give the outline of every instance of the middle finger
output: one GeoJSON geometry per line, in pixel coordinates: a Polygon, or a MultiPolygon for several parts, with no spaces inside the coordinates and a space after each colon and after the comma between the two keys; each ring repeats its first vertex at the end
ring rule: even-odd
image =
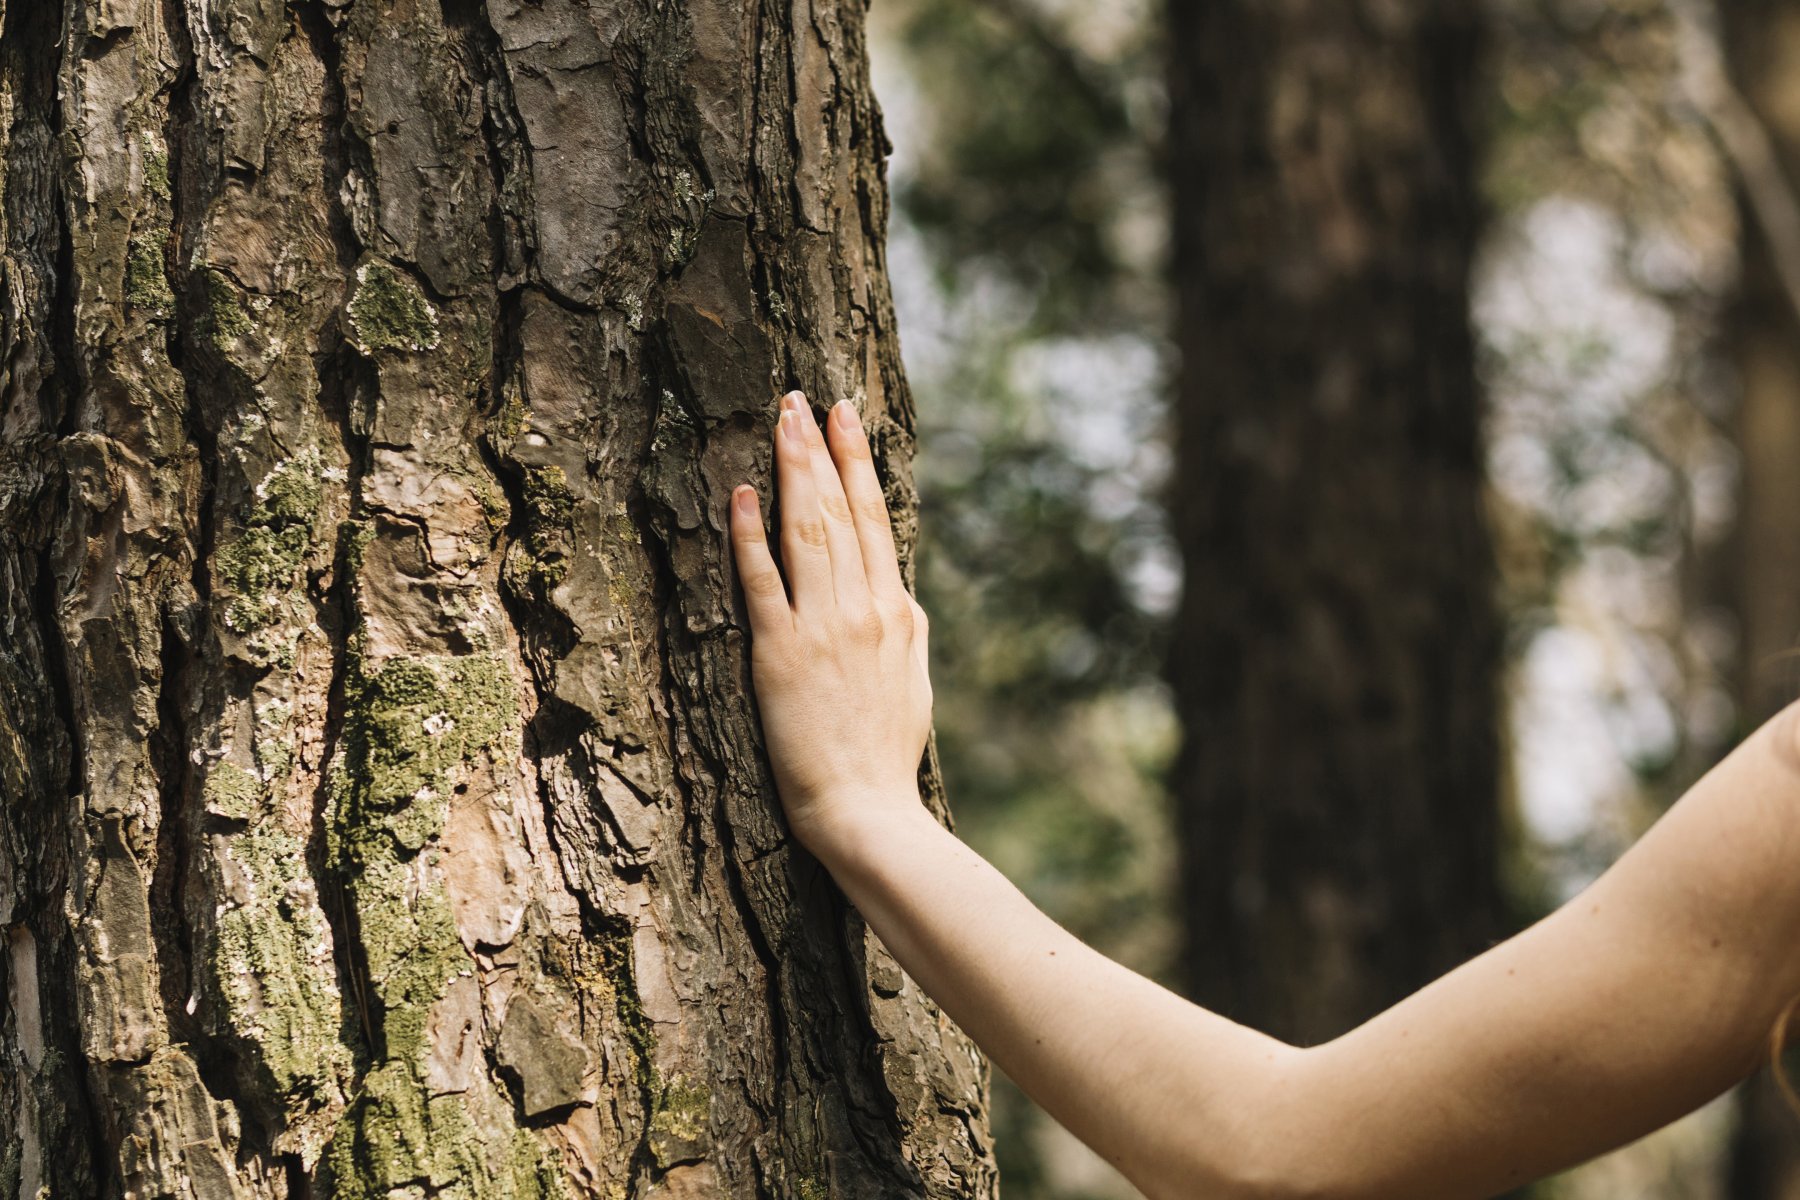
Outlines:
{"type": "Polygon", "coordinates": [[[829,552],[835,596],[841,609],[853,615],[870,606],[870,590],[860,542],[840,477],[824,436],[805,397],[799,391],[790,394],[783,403],[791,403],[802,421],[829,552]]]}

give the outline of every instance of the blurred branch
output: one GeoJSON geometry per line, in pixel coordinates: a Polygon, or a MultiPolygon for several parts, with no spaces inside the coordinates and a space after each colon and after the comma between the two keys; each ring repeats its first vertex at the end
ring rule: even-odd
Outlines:
{"type": "Polygon", "coordinates": [[[1742,185],[1751,211],[1769,243],[1778,277],[1796,317],[1800,319],[1800,199],[1786,175],[1773,139],[1747,100],[1730,81],[1718,33],[1709,25],[1699,0],[1670,0],[1669,8],[1674,17],[1680,75],[1685,93],[1709,126],[1742,185]]]}
{"type": "Polygon", "coordinates": [[[1071,43],[1061,30],[1053,28],[1050,19],[1029,0],[983,0],[983,7],[1035,44],[1056,69],[1097,112],[1123,116],[1123,106],[1115,90],[1105,80],[1105,72],[1101,66],[1071,43]]]}

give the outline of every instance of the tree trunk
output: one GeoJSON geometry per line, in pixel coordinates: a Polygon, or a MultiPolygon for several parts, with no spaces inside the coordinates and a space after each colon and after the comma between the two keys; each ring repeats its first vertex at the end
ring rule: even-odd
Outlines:
{"type": "MultiPolygon", "coordinates": [[[[1740,726],[1748,730],[1800,696],[1800,496],[1800,319],[1781,287],[1768,238],[1748,210],[1743,217],[1740,289],[1727,319],[1727,342],[1737,366],[1739,393],[1735,425],[1740,467],[1735,608],[1739,619],[1740,726]]],[[[1800,177],[1800,7],[1793,0],[1729,0],[1721,6],[1726,49],[1742,95],[1769,134],[1790,186],[1800,177]]],[[[1730,1194],[1738,1200],[1800,1200],[1800,1120],[1765,1071],[1746,1085],[1739,1094],[1739,1126],[1733,1149],[1730,1194]]]]}
{"type": "Polygon", "coordinates": [[[1477,7],[1437,0],[1373,4],[1170,1],[1170,69],[1180,385],[1175,524],[1188,568],[1171,669],[1186,737],[1174,784],[1182,844],[1187,963],[1195,998],[1287,1038],[1310,1042],[1336,1035],[1485,945],[1499,927],[1497,691],[1500,640],[1482,498],[1480,412],[1466,309],[1478,207],[1469,95],[1477,64],[1477,7]]]}
{"type": "Polygon", "coordinates": [[[0,317],[0,922],[6,1005],[0,1037],[0,1197],[989,1197],[983,1060],[900,972],[785,832],[762,755],[721,520],[731,485],[766,476],[774,397],[789,385],[863,405],[903,524],[911,520],[911,406],[897,355],[884,261],[886,140],[868,83],[861,4],[564,0],[12,0],[0,7],[4,262],[0,317]]]}

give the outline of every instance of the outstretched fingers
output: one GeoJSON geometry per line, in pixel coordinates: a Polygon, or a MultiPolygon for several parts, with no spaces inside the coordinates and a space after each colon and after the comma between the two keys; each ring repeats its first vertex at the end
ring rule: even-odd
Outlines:
{"type": "Polygon", "coordinates": [[[793,617],[783,580],[771,554],[764,530],[759,498],[754,488],[741,484],[733,493],[730,521],[736,566],[744,590],[752,634],[760,636],[793,628],[793,617]]]}
{"type": "Polygon", "coordinates": [[[829,414],[830,450],[853,520],[869,587],[879,600],[894,607],[909,599],[899,568],[892,528],[881,485],[875,471],[868,439],[853,404],[847,400],[839,402],[829,414]]]}

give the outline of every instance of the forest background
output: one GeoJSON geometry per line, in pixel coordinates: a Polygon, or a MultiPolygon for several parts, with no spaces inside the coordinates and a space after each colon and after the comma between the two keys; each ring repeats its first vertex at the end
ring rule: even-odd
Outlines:
{"type": "MultiPolygon", "coordinates": [[[[1499,842],[1508,926],[1520,927],[1587,883],[1774,701],[1800,694],[1800,667],[1775,649],[1794,645],[1800,506],[1782,502],[1800,468],[1792,456],[1799,392],[1758,410],[1748,382],[1781,370],[1756,353],[1757,337],[1786,337],[1793,310],[1781,286],[1782,222],[1800,218],[1783,131],[1800,110],[1769,78],[1800,38],[1800,5],[1679,0],[1489,0],[1475,91],[1483,220],[1469,304],[1485,406],[1483,458],[1503,633],[1499,842]]],[[[871,10],[875,82],[893,142],[891,265],[906,363],[919,401],[922,599],[933,618],[939,748],[960,831],[1060,921],[1110,954],[1172,985],[1182,981],[1177,822],[1169,790],[1181,734],[1164,663],[1184,632],[1176,619],[1182,567],[1167,502],[1182,486],[1172,405],[1178,368],[1169,227],[1169,39],[1163,7],[1148,0],[885,0],[871,10]]],[[[1763,1081],[1643,1142],[1536,1188],[1534,1197],[1777,1197],[1794,1184],[1763,1081]]],[[[996,1143],[1010,1200],[1106,1200],[1136,1193],[1002,1080],[995,1081],[996,1143]]]]}

